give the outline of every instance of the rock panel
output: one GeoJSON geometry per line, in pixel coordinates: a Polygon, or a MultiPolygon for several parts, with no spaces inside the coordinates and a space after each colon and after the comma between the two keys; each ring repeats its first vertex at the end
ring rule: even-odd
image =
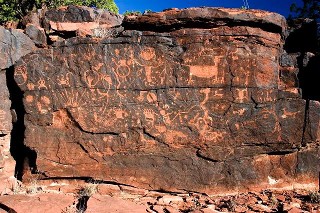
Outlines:
{"type": "MultiPolygon", "coordinates": [[[[37,173],[47,178],[64,177],[91,177],[98,180],[112,181],[133,186],[156,190],[179,191],[195,191],[211,193],[229,190],[242,190],[258,187],[281,187],[292,183],[300,174],[295,168],[305,167],[299,157],[301,149],[306,149],[303,143],[305,120],[305,102],[298,93],[283,90],[279,83],[281,49],[284,18],[275,14],[260,11],[208,8],[194,8],[183,10],[172,10],[143,16],[127,18],[123,23],[124,31],[115,36],[102,39],[72,38],[55,44],[53,48],[38,50],[26,56],[15,65],[15,80],[24,93],[25,119],[25,145],[36,152],[37,173]]],[[[317,135],[319,127],[314,125],[310,134],[317,135]]],[[[311,182],[317,179],[312,170],[311,182]]],[[[319,117],[315,116],[314,123],[319,123],[319,117]]],[[[314,103],[315,113],[320,106],[314,103]]]]}

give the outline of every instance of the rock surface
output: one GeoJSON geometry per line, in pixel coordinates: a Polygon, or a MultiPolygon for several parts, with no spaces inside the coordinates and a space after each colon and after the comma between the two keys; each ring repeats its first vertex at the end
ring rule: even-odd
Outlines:
{"type": "Polygon", "coordinates": [[[45,47],[47,44],[47,40],[46,35],[44,29],[38,26],[37,26],[30,24],[26,26],[25,32],[29,37],[35,44],[36,45],[40,47],[45,47]]]}
{"type": "Polygon", "coordinates": [[[12,129],[12,119],[10,110],[11,104],[11,102],[9,98],[10,96],[9,91],[7,86],[6,75],[5,71],[0,71],[0,101],[1,99],[0,106],[0,135],[9,135],[12,129]]]}
{"type": "Polygon", "coordinates": [[[14,177],[15,171],[15,163],[11,155],[10,150],[10,143],[11,139],[10,135],[12,130],[12,123],[13,121],[11,109],[11,103],[9,91],[7,83],[8,81],[7,76],[9,75],[8,72],[11,72],[11,77],[13,74],[13,70],[4,70],[10,67],[18,60],[23,56],[32,51],[36,49],[32,41],[24,34],[19,30],[12,29],[8,30],[1,26],[0,27],[0,93],[0,184],[0,194],[8,188],[9,188],[11,183],[10,178],[14,177]]]}
{"type": "Polygon", "coordinates": [[[8,68],[13,65],[18,60],[23,56],[34,50],[35,50],[35,46],[31,39],[26,36],[22,31],[13,29],[7,31],[4,27],[0,26],[0,42],[1,40],[0,47],[0,70],[8,68]]]}
{"type": "Polygon", "coordinates": [[[98,28],[109,28],[121,25],[123,18],[121,15],[114,14],[106,10],[97,9],[81,6],[82,7],[76,6],[70,6],[66,7],[62,7],[58,9],[54,9],[50,10],[45,13],[45,22],[49,24],[50,28],[55,31],[62,32],[66,32],[79,31],[86,32],[90,35],[92,34],[91,30],[98,28]]]}
{"type": "Polygon", "coordinates": [[[305,190],[284,190],[280,191],[274,190],[267,190],[245,193],[241,193],[234,195],[222,194],[224,195],[209,196],[197,193],[187,193],[183,194],[175,193],[166,193],[150,191],[146,194],[142,196],[138,194],[126,192],[118,189],[117,196],[110,196],[96,193],[89,197],[85,205],[79,205],[79,197],[75,194],[64,194],[60,192],[53,192],[45,191],[34,194],[20,194],[0,196],[0,212],[37,212],[41,211],[52,212],[92,212],[96,213],[101,212],[119,212],[123,213],[138,212],[147,212],[151,213],[156,212],[162,213],[195,212],[203,213],[222,212],[317,212],[320,210],[319,199],[319,193],[314,191],[309,191],[305,190]]]}
{"type": "Polygon", "coordinates": [[[31,213],[46,212],[54,213],[59,212],[66,212],[65,210],[75,202],[75,199],[73,195],[57,194],[51,193],[49,194],[48,193],[44,194],[26,195],[21,194],[6,196],[0,196],[0,213],[1,209],[6,210],[6,212],[14,212],[18,213],[29,212],[31,213]]]}
{"type": "Polygon", "coordinates": [[[279,81],[281,58],[285,21],[282,16],[264,11],[211,8],[192,8],[183,10],[171,10],[139,16],[126,17],[122,25],[124,30],[116,36],[105,38],[72,38],[56,44],[52,48],[38,50],[26,56],[15,65],[15,80],[24,93],[25,121],[26,130],[24,144],[34,152],[37,172],[46,178],[65,177],[89,177],[99,180],[110,181],[147,189],[173,191],[194,191],[212,193],[268,187],[281,187],[297,182],[316,182],[318,174],[318,151],[320,107],[318,102],[310,102],[311,126],[305,122],[305,104],[295,83],[279,81]]]}

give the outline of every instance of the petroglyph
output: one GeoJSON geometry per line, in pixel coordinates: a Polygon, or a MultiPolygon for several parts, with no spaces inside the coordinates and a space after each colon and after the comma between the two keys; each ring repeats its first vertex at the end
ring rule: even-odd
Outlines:
{"type": "MultiPolygon", "coordinates": [[[[80,37],[71,38],[37,50],[23,57],[15,66],[15,79],[23,93],[25,111],[24,122],[26,129],[23,144],[37,153],[37,169],[49,179],[53,177],[79,178],[86,177],[104,181],[111,181],[149,190],[190,191],[218,193],[220,188],[242,190],[241,186],[259,183],[267,178],[260,165],[254,167],[256,159],[265,158],[265,167],[275,175],[283,176],[283,184],[290,175],[288,168],[298,174],[297,160],[308,157],[308,162],[317,162],[311,158],[317,150],[300,148],[304,118],[305,101],[300,98],[298,88],[284,91],[279,85],[279,64],[285,20],[280,16],[262,11],[213,8],[192,8],[183,10],[171,10],[139,16],[126,17],[121,27],[114,27],[115,34],[102,38],[80,37]]],[[[319,132],[306,130],[305,138],[319,138],[319,132]]],[[[319,113],[313,113],[310,118],[318,129],[319,113]]],[[[0,121],[7,115],[0,111],[0,121]]],[[[295,181],[298,176],[292,175],[295,181]]]]}
{"type": "Polygon", "coordinates": [[[193,76],[201,78],[217,78],[218,72],[218,68],[215,66],[207,66],[195,65],[193,66],[189,66],[190,72],[190,76],[193,76]]]}
{"type": "Polygon", "coordinates": [[[27,70],[26,66],[22,65],[18,66],[16,66],[15,69],[15,81],[16,81],[18,85],[22,85],[26,83],[28,78],[27,70]]]}

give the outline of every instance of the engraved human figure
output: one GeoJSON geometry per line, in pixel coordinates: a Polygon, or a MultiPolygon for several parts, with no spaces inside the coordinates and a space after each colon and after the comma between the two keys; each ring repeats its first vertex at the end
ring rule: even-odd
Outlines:
{"type": "Polygon", "coordinates": [[[151,109],[144,109],[143,112],[146,120],[148,124],[149,124],[153,125],[155,122],[155,114],[153,110],[151,109]]]}
{"type": "Polygon", "coordinates": [[[38,89],[43,89],[41,88],[48,89],[47,85],[46,87],[46,83],[45,80],[42,78],[40,78],[37,83],[38,83],[38,89]]]}
{"type": "Polygon", "coordinates": [[[22,85],[26,83],[27,81],[28,76],[27,75],[27,68],[23,65],[16,67],[15,70],[15,74],[14,72],[15,78],[15,79],[18,85],[22,85]]]}

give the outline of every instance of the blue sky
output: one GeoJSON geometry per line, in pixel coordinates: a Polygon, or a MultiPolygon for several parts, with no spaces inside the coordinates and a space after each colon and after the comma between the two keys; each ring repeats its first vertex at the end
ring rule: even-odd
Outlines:
{"type": "MultiPolygon", "coordinates": [[[[205,6],[235,8],[240,8],[244,5],[243,0],[115,0],[115,1],[119,8],[122,15],[126,10],[133,11],[140,11],[142,12],[147,9],[151,9],[153,11],[161,11],[164,9],[175,7],[178,8],[195,7],[200,6],[205,6]]],[[[295,2],[298,6],[302,4],[302,0],[248,0],[250,8],[255,9],[260,9],[279,13],[286,16],[290,13],[289,9],[291,4],[295,2]]]]}

